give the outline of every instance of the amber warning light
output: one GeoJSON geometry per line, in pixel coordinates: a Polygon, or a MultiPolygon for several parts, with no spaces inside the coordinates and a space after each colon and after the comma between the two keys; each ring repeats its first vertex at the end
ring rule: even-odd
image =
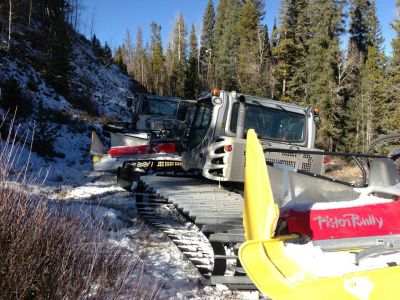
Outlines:
{"type": "Polygon", "coordinates": [[[320,109],[318,108],[314,108],[313,110],[315,115],[319,115],[320,113],[320,109]]]}
{"type": "Polygon", "coordinates": [[[212,96],[214,96],[219,97],[220,95],[220,89],[218,88],[213,88],[212,91],[212,96]]]}

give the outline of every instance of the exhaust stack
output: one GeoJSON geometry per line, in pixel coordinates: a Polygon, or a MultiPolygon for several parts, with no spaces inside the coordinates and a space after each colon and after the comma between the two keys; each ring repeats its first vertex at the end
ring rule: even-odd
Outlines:
{"type": "Polygon", "coordinates": [[[242,139],[246,138],[245,137],[244,134],[245,116],[246,111],[245,107],[246,99],[244,95],[241,95],[238,100],[239,100],[239,107],[237,124],[236,133],[236,137],[242,139]]]}

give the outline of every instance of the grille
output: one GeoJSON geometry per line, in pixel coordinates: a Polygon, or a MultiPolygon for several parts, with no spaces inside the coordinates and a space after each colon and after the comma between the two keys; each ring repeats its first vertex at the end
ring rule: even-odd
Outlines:
{"type": "Polygon", "coordinates": [[[129,165],[134,168],[139,168],[144,170],[149,171],[149,170],[162,172],[171,171],[183,171],[182,169],[182,165],[181,161],[177,161],[155,160],[137,160],[135,161],[127,161],[123,164],[125,165],[129,165]]]}

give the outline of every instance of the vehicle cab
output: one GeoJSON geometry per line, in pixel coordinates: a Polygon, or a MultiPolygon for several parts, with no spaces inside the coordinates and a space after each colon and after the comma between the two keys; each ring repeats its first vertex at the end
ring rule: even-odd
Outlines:
{"type": "MultiPolygon", "coordinates": [[[[265,147],[306,149],[313,149],[315,143],[316,125],[316,114],[313,109],[268,99],[232,92],[215,90],[198,100],[195,113],[186,144],[186,150],[183,154],[182,161],[184,169],[200,169],[206,178],[224,181],[243,181],[245,146],[246,142],[245,137],[248,129],[253,128],[265,147]]],[[[320,174],[322,162],[318,162],[315,167],[308,158],[299,159],[299,155],[288,154],[278,153],[269,153],[267,158],[272,162],[282,163],[294,168],[306,169],[320,174]]]]}
{"type": "Polygon", "coordinates": [[[186,121],[188,108],[190,106],[190,102],[178,98],[161,96],[146,94],[135,94],[132,105],[133,113],[133,120],[136,125],[136,130],[161,130],[168,126],[177,125],[186,121]]]}

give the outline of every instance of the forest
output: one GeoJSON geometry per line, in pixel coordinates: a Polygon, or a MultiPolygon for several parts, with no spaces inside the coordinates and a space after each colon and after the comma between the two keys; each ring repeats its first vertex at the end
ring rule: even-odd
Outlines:
{"type": "MultiPolygon", "coordinates": [[[[94,50],[106,61],[113,57],[114,61],[134,79],[140,82],[146,92],[162,95],[177,96],[188,99],[195,99],[203,92],[216,86],[223,89],[319,108],[321,121],[318,132],[318,146],[329,151],[365,151],[369,143],[381,135],[396,133],[400,124],[400,18],[394,19],[391,25],[395,32],[395,36],[391,43],[394,52],[390,58],[383,51],[383,40],[380,23],[377,15],[376,0],[281,0],[279,15],[270,29],[264,23],[266,5],[264,0],[221,0],[214,6],[214,1],[209,0],[205,9],[200,32],[196,32],[194,24],[187,23],[181,13],[177,17],[165,50],[161,38],[161,27],[156,20],[150,24],[152,36],[144,38],[142,28],[137,28],[134,36],[127,29],[124,41],[113,53],[107,43],[103,47],[95,34],[90,38],[94,50]],[[343,38],[348,39],[347,46],[343,48],[343,38]]],[[[62,89],[67,89],[68,55],[57,55],[58,51],[69,53],[69,35],[62,23],[72,28],[76,25],[79,5],[78,0],[43,1],[39,4],[31,0],[1,0],[0,5],[0,30],[8,39],[7,45],[2,45],[3,51],[12,51],[13,24],[18,17],[30,24],[32,11],[38,15],[52,15],[50,20],[55,25],[50,27],[55,35],[46,35],[53,40],[45,44],[51,47],[47,72],[50,79],[62,89]]],[[[399,0],[396,8],[400,8],[399,0]]]]}
{"type": "Polygon", "coordinates": [[[185,24],[183,15],[178,16],[166,49],[162,49],[161,28],[155,21],[151,25],[150,45],[145,46],[142,29],[138,27],[134,41],[128,29],[124,43],[116,50],[115,59],[121,65],[125,65],[128,73],[143,84],[149,92],[164,95],[175,95],[186,98],[196,98],[200,92],[215,87],[319,108],[321,112],[318,143],[320,147],[332,151],[364,151],[371,141],[381,135],[394,133],[400,126],[400,97],[398,93],[400,81],[400,20],[396,18],[391,25],[397,34],[391,42],[394,56],[386,58],[383,48],[383,39],[377,14],[375,0],[297,0],[282,0],[278,18],[271,29],[263,24],[266,9],[264,0],[220,0],[217,6],[210,0],[204,12],[201,32],[196,33],[194,25],[185,24]],[[344,37],[348,38],[346,50],[340,43],[344,37]]]}

